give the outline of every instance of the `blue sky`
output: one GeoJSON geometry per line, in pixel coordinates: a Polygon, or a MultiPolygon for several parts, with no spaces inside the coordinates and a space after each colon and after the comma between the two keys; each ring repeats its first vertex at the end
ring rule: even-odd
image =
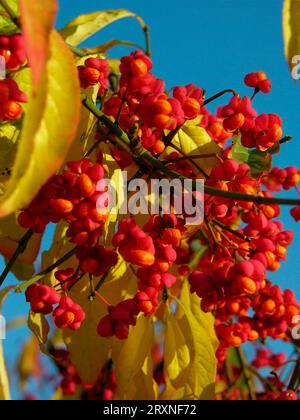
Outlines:
{"type": "MultiPolygon", "coordinates": [[[[226,88],[232,88],[244,94],[250,93],[243,85],[243,76],[250,71],[264,70],[274,83],[271,95],[260,95],[254,105],[259,112],[272,112],[280,114],[284,121],[285,134],[293,136],[293,141],[283,146],[280,155],[275,157],[275,164],[280,166],[299,165],[300,143],[299,135],[300,131],[299,105],[300,97],[300,86],[292,80],[284,57],[281,24],[281,16],[282,0],[213,0],[209,2],[205,0],[165,0],[161,1],[113,0],[108,1],[92,0],[87,1],[81,0],[61,0],[57,26],[61,27],[79,14],[110,8],[113,9],[126,8],[142,16],[151,27],[151,40],[155,74],[166,80],[168,87],[192,82],[206,89],[209,96],[226,88]]],[[[293,288],[300,300],[299,277],[300,268],[299,247],[299,226],[292,221],[288,214],[288,210],[284,209],[282,216],[286,229],[293,229],[296,233],[294,243],[288,252],[288,263],[282,265],[281,269],[270,277],[284,288],[293,288]]],[[[114,38],[131,41],[144,45],[144,36],[137,22],[132,19],[127,19],[116,23],[91,38],[86,45],[95,46],[114,38]]],[[[4,344],[5,352],[8,358],[9,370],[13,371],[15,358],[27,336],[25,329],[19,329],[8,333],[8,337],[4,344]]],[[[27,307],[22,296],[11,295],[4,306],[4,314],[10,319],[26,312],[27,307]]],[[[112,52],[112,57],[118,57],[131,50],[117,47],[112,52]]],[[[47,247],[51,241],[48,233],[42,246],[47,247]]],[[[15,382],[13,388],[13,398],[19,398],[15,382]]],[[[294,192],[284,195],[294,196],[294,192]]],[[[8,282],[14,282],[11,277],[8,282]]]]}

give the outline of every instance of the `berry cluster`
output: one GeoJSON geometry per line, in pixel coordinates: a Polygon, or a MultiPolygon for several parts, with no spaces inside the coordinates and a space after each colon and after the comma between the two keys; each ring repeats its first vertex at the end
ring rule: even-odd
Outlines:
{"type": "Polygon", "coordinates": [[[196,118],[201,112],[201,106],[203,102],[204,91],[192,84],[185,86],[181,86],[174,88],[172,98],[165,94],[165,84],[163,80],[158,79],[150,72],[153,66],[149,57],[140,52],[136,51],[129,56],[122,58],[120,69],[121,73],[120,84],[120,89],[117,96],[112,96],[105,104],[104,110],[106,114],[115,118],[119,115],[120,121],[120,125],[123,129],[128,130],[133,125],[140,121],[144,122],[138,132],[143,146],[155,154],[162,153],[165,147],[164,142],[164,130],[174,130],[181,125],[187,120],[196,118]]]}
{"type": "Polygon", "coordinates": [[[51,348],[51,354],[62,378],[60,384],[59,384],[64,396],[74,395],[77,389],[81,394],[79,399],[86,400],[112,400],[114,396],[117,387],[116,378],[116,371],[110,360],[104,365],[96,382],[93,386],[91,384],[85,383],[81,380],[75,368],[70,359],[69,354],[66,350],[59,348],[51,348]]]}
{"type": "Polygon", "coordinates": [[[127,339],[130,326],[136,325],[136,317],[141,313],[147,316],[156,312],[158,306],[163,297],[163,291],[173,286],[176,282],[176,277],[172,274],[168,272],[177,258],[177,248],[179,247],[182,235],[184,231],[182,220],[173,215],[165,215],[163,216],[153,216],[145,226],[143,230],[138,227],[133,219],[126,219],[120,222],[118,230],[113,239],[113,244],[118,248],[119,252],[126,261],[132,264],[140,267],[137,272],[138,284],[138,291],[133,298],[120,303],[115,307],[108,307],[109,314],[100,320],[98,327],[99,336],[110,337],[114,335],[120,339],[127,339]]]}
{"type": "Polygon", "coordinates": [[[26,289],[26,298],[27,302],[30,302],[31,310],[36,313],[40,313],[45,315],[53,312],[54,323],[59,328],[76,330],[80,328],[82,322],[85,318],[85,314],[81,307],[65,295],[61,296],[58,294],[54,288],[45,285],[33,284],[26,289]],[[58,305],[53,311],[53,306],[58,303],[58,305]]]}
{"type": "MultiPolygon", "coordinates": [[[[63,221],[68,224],[67,237],[76,247],[77,267],[55,272],[60,294],[54,288],[39,284],[31,285],[25,293],[34,313],[53,314],[55,326],[77,330],[85,318],[84,311],[68,295],[68,291],[87,273],[90,279],[104,275],[117,264],[119,254],[131,267],[137,278],[136,294],[112,307],[107,302],[108,312],[99,322],[97,330],[101,337],[116,337],[122,340],[128,338],[130,327],[136,325],[137,317],[157,314],[160,303],[168,300],[168,290],[188,278],[191,292],[199,295],[202,311],[214,313],[216,330],[220,343],[217,353],[221,380],[223,373],[223,366],[230,347],[237,349],[245,342],[265,341],[268,337],[289,341],[294,317],[300,313],[300,307],[290,289],[283,291],[269,281],[267,273],[278,270],[293,239],[293,233],[285,230],[277,218],[281,214],[278,204],[263,204],[236,198],[236,192],[263,198],[271,197],[274,192],[296,188],[300,180],[299,170],[294,167],[283,169],[275,168],[259,177],[254,176],[249,165],[239,163],[231,157],[231,147],[226,147],[227,140],[239,135],[244,147],[266,151],[278,143],[283,133],[281,118],[274,114],[258,114],[252,105],[257,92],[269,93],[271,86],[270,81],[263,72],[247,74],[245,84],[255,90],[252,99],[234,93],[229,102],[212,114],[204,105],[204,90],[192,84],[176,87],[166,94],[165,83],[152,74],[152,60],[142,52],[134,52],[121,60],[119,88],[109,89],[109,66],[106,60],[89,58],[78,69],[82,89],[92,86],[99,87],[97,102],[105,114],[116,122],[116,127],[123,129],[132,141],[138,141],[154,155],[161,155],[168,144],[168,135],[189,120],[195,120],[223,150],[211,171],[203,174],[207,186],[229,193],[228,198],[205,193],[204,221],[194,232],[185,225],[185,215],[153,215],[142,228],[131,218],[119,220],[112,241],[113,249],[104,248],[99,242],[108,216],[109,198],[104,180],[104,169],[99,158],[95,164],[89,158],[67,163],[67,168],[50,179],[19,217],[19,225],[41,234],[48,224],[63,221]],[[205,251],[194,265],[195,244],[205,251]],[[176,264],[178,276],[173,275],[176,264]]],[[[190,179],[197,179],[194,161],[178,152],[167,153],[159,158],[169,168],[190,179]]],[[[86,398],[112,398],[116,386],[113,371],[105,366],[95,387],[86,391],[86,398]],[[109,376],[109,382],[102,383],[109,376]]],[[[115,145],[113,130],[108,132],[103,125],[96,136],[96,141],[112,139],[111,155],[123,170],[133,162],[132,156],[115,145]]],[[[64,377],[62,387],[65,394],[73,394],[78,384],[84,387],[66,354],[62,357],[64,377]]],[[[11,80],[0,81],[0,107],[10,101],[22,102],[22,95],[11,80]]],[[[296,395],[281,384],[270,381],[273,385],[257,398],[262,399],[267,395],[272,399],[293,399],[296,395]]],[[[283,361],[282,357],[259,353],[252,364],[253,368],[270,366],[276,369],[283,361]]],[[[159,384],[164,384],[163,361],[160,357],[156,373],[159,384]]],[[[300,205],[290,212],[296,220],[300,220],[300,205]]],[[[234,388],[229,398],[239,398],[239,390],[234,388]]],[[[242,373],[237,369],[232,375],[236,381],[242,373]]],[[[2,119],[8,119],[4,113],[2,119]]]]}
{"type": "Polygon", "coordinates": [[[99,90],[99,94],[102,94],[108,87],[109,66],[107,60],[101,59],[91,58],[85,59],[84,65],[78,67],[79,78],[81,84],[81,88],[85,89],[91,86],[100,85],[99,90]]]}
{"type": "Polygon", "coordinates": [[[5,121],[18,119],[21,115],[23,111],[22,106],[19,104],[22,103],[27,102],[26,94],[19,89],[17,83],[12,79],[8,78],[0,81],[0,120],[5,121]]]}
{"type": "Polygon", "coordinates": [[[41,189],[28,208],[23,211],[19,217],[19,224],[24,228],[29,228],[38,233],[43,232],[48,223],[57,223],[61,220],[66,220],[69,224],[69,228],[67,234],[71,241],[78,245],[94,244],[102,233],[103,224],[107,218],[108,214],[107,206],[108,204],[105,185],[102,181],[104,177],[104,168],[98,163],[94,164],[88,159],[83,159],[77,162],[68,162],[68,170],[63,171],[62,175],[54,175],[41,189]],[[102,207],[98,205],[101,203],[102,207]]]}
{"type": "Polygon", "coordinates": [[[0,35],[0,56],[4,57],[5,62],[7,70],[17,70],[26,63],[27,59],[25,49],[25,44],[23,36],[20,34],[13,34],[15,35],[8,36],[4,35],[0,35]]]}

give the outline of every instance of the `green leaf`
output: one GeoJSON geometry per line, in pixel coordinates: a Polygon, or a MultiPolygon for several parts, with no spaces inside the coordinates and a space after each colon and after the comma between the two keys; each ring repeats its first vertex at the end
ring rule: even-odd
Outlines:
{"type": "Polygon", "coordinates": [[[53,31],[50,38],[50,53],[45,72],[40,83],[37,96],[31,98],[26,115],[18,149],[12,176],[9,181],[4,195],[0,203],[0,217],[6,216],[21,208],[26,207],[49,177],[60,168],[75,137],[78,123],[81,103],[80,98],[80,88],[78,78],[77,69],[71,52],[57,33],[53,31]]]}
{"type": "Polygon", "coordinates": [[[230,157],[240,163],[245,163],[249,165],[251,169],[251,175],[256,178],[258,178],[265,173],[270,171],[272,167],[272,155],[269,151],[263,152],[256,150],[245,148],[241,143],[239,139],[236,139],[233,147],[230,153],[230,157]]]}
{"type": "MultiPolygon", "coordinates": [[[[166,397],[174,399],[200,399],[204,400],[213,398],[217,371],[217,362],[215,354],[217,347],[217,340],[213,329],[214,325],[213,317],[209,317],[201,311],[199,304],[197,308],[194,301],[192,305],[188,294],[188,285],[185,283],[180,300],[175,299],[177,303],[178,307],[175,317],[177,321],[176,330],[180,330],[182,334],[177,341],[173,339],[173,344],[179,346],[175,351],[178,355],[179,347],[181,354],[185,354],[185,359],[176,357],[180,362],[180,373],[178,367],[178,371],[175,382],[170,376],[171,383],[171,391],[166,390],[166,397]],[[188,347],[190,362],[187,364],[186,350],[184,346],[188,347]]],[[[172,363],[174,363],[174,356],[170,358],[171,350],[165,354],[165,373],[173,372],[172,367],[172,363]]],[[[172,343],[165,342],[165,350],[170,348],[172,343]]]]}
{"type": "Polygon", "coordinates": [[[49,42],[55,19],[57,8],[57,4],[56,0],[43,0],[42,2],[29,0],[19,0],[20,6],[22,31],[24,36],[26,46],[26,50],[29,62],[32,72],[34,91],[36,93],[40,79],[44,70],[49,52],[50,43],[49,42]]]}
{"type": "Polygon", "coordinates": [[[120,10],[113,10],[101,11],[83,15],[79,16],[67,24],[64,28],[60,30],[60,33],[67,43],[73,46],[77,46],[94,34],[108,25],[112,23],[121,19],[131,17],[137,19],[143,28],[145,25],[141,18],[135,14],[127,10],[122,9],[120,10]]]}
{"type": "Polygon", "coordinates": [[[291,70],[299,63],[300,49],[300,24],[299,26],[300,18],[300,0],[284,0],[283,15],[283,30],[285,50],[285,55],[291,70]],[[298,60],[293,58],[298,56],[298,60]]]}
{"type": "MultiPolygon", "coordinates": [[[[8,14],[3,7],[3,6],[0,5],[0,34],[3,35],[10,35],[14,33],[19,31],[19,29],[16,24],[12,21],[8,14]]],[[[18,8],[18,4],[17,0],[9,0],[9,5],[16,14],[18,14],[19,13],[18,8]]]]}

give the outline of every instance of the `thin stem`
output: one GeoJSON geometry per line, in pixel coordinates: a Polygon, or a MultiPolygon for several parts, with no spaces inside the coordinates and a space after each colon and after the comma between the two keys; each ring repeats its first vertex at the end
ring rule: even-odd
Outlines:
{"type": "Polygon", "coordinates": [[[145,51],[147,56],[151,58],[151,50],[150,35],[149,26],[146,25],[143,29],[145,36],[146,47],[145,51]]]}
{"type": "Polygon", "coordinates": [[[264,377],[256,370],[253,367],[249,365],[247,365],[246,368],[247,370],[259,379],[262,383],[266,385],[272,390],[276,389],[275,388],[274,384],[264,377]]]}
{"type": "Polygon", "coordinates": [[[107,272],[101,277],[99,281],[95,287],[95,291],[99,291],[99,290],[104,283],[110,272],[109,270],[108,272],[107,272]]]}
{"type": "Polygon", "coordinates": [[[96,141],[95,142],[88,151],[84,154],[84,158],[86,158],[90,156],[93,152],[95,150],[96,150],[102,141],[102,139],[96,141]]]}
{"type": "MultiPolygon", "coordinates": [[[[216,153],[207,153],[209,154],[204,154],[192,155],[188,157],[192,160],[199,159],[211,158],[215,158],[217,157],[216,153]]],[[[180,156],[180,157],[172,159],[169,159],[163,160],[164,165],[165,164],[170,164],[175,163],[186,160],[188,159],[184,156],[180,156]]],[[[181,151],[180,153],[182,153],[181,151]]]]}
{"type": "Polygon", "coordinates": [[[25,289],[31,285],[37,282],[43,278],[46,275],[50,273],[56,268],[68,260],[76,253],[77,247],[75,247],[58,260],[53,264],[42,271],[33,278],[26,282],[22,283],[22,284],[15,287],[15,292],[20,293],[25,289]]]}
{"type": "Polygon", "coordinates": [[[95,296],[97,296],[103,303],[109,307],[112,306],[99,292],[95,290],[95,296]]]}
{"type": "Polygon", "coordinates": [[[21,239],[14,253],[10,259],[7,263],[0,277],[0,287],[1,287],[5,280],[7,276],[11,270],[19,256],[24,253],[25,250],[29,241],[33,235],[33,231],[32,230],[28,230],[21,239]]]}
{"type": "Polygon", "coordinates": [[[170,146],[171,147],[179,153],[183,155],[183,157],[191,163],[207,180],[208,176],[204,170],[195,162],[191,158],[191,157],[186,154],[175,145],[171,143],[170,146]]]}
{"type": "Polygon", "coordinates": [[[71,50],[74,54],[75,55],[79,57],[85,57],[89,55],[89,53],[79,48],[73,46],[69,44],[66,45],[71,49],[71,50]]]}
{"type": "Polygon", "coordinates": [[[8,3],[6,0],[0,0],[0,4],[2,7],[8,14],[11,19],[15,24],[16,26],[20,27],[19,17],[17,13],[15,13],[15,12],[12,8],[8,3]]]}
{"type": "Polygon", "coordinates": [[[251,242],[251,238],[245,236],[236,230],[233,229],[227,226],[221,222],[215,219],[211,222],[223,229],[246,241],[247,242],[251,242]]]}

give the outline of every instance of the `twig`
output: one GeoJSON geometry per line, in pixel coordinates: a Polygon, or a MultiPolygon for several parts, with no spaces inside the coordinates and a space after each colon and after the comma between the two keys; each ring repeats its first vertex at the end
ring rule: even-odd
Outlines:
{"type": "Polygon", "coordinates": [[[1,287],[5,280],[7,276],[11,270],[19,256],[24,253],[25,250],[29,241],[33,235],[33,231],[32,230],[28,230],[24,235],[19,242],[18,246],[14,253],[10,259],[7,263],[0,277],[0,287],[1,287]]]}

